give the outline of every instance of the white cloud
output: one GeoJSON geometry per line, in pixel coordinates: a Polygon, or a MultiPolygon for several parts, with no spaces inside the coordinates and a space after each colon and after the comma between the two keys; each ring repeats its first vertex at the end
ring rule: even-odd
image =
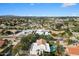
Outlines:
{"type": "Polygon", "coordinates": [[[68,7],[76,5],[76,3],[64,3],[63,2],[62,7],[68,7]]]}

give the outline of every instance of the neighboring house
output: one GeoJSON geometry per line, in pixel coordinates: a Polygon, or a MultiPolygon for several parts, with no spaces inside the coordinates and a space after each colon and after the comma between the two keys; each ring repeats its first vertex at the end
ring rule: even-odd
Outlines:
{"type": "Polygon", "coordinates": [[[4,56],[11,55],[11,46],[12,48],[11,44],[8,44],[7,40],[0,40],[0,56],[4,56]]]}
{"type": "Polygon", "coordinates": [[[39,29],[35,31],[37,32],[36,33],[40,35],[45,34],[46,35],[50,35],[49,31],[47,30],[39,29]]]}
{"type": "Polygon", "coordinates": [[[75,46],[77,47],[70,47],[68,48],[69,52],[69,54],[70,56],[75,55],[73,56],[79,55],[79,46],[75,46]]]}
{"type": "Polygon", "coordinates": [[[4,40],[0,40],[0,48],[4,46],[5,45],[5,41],[4,40]]]}

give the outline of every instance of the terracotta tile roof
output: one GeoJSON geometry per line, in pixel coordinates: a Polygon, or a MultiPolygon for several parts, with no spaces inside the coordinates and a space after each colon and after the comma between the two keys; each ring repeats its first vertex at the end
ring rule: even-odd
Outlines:
{"type": "Polygon", "coordinates": [[[0,40],[0,47],[2,47],[4,45],[5,41],[4,40],[0,40]]]}
{"type": "Polygon", "coordinates": [[[75,47],[70,47],[68,48],[69,52],[69,54],[78,55],[79,55],[79,46],[75,47]]]}

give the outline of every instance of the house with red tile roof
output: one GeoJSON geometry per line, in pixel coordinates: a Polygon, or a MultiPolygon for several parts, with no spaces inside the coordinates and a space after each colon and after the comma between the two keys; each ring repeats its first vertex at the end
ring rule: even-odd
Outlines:
{"type": "Polygon", "coordinates": [[[4,40],[0,40],[0,47],[2,47],[5,43],[5,41],[4,40]]]}
{"type": "Polygon", "coordinates": [[[70,56],[74,55],[75,56],[79,55],[79,46],[74,46],[76,47],[68,47],[69,53],[70,56]]]}

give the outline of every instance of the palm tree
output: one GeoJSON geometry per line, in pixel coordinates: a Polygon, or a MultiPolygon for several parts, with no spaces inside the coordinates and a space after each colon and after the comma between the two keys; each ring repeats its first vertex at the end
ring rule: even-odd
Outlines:
{"type": "Polygon", "coordinates": [[[64,52],[64,48],[62,44],[61,46],[59,39],[56,43],[57,45],[56,55],[58,56],[62,56],[64,52]]]}

